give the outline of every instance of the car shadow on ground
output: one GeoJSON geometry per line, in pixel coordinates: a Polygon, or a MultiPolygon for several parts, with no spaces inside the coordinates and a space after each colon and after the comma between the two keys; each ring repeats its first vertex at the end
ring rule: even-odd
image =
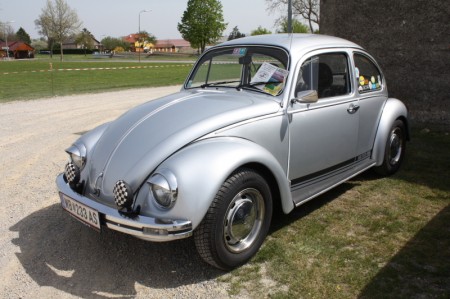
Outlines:
{"type": "MultiPolygon", "coordinates": [[[[225,273],[203,262],[196,250],[193,238],[163,243],[148,242],[117,232],[105,229],[100,234],[74,219],[60,207],[59,203],[30,214],[9,229],[14,232],[18,232],[18,237],[11,241],[21,249],[16,255],[28,275],[40,286],[49,286],[70,294],[85,298],[103,298],[110,296],[117,298],[127,298],[137,295],[136,282],[145,287],[159,289],[171,288],[198,283],[214,279],[225,273]]],[[[345,183],[286,215],[281,212],[275,215],[269,234],[288,225],[320,208],[355,186],[355,183],[345,183]]]]}
{"type": "Polygon", "coordinates": [[[424,227],[411,239],[405,245],[377,274],[361,292],[358,298],[448,298],[450,294],[450,231],[449,227],[450,219],[450,205],[449,205],[441,211],[424,227]]]}
{"type": "MultiPolygon", "coordinates": [[[[297,221],[302,218],[307,216],[317,210],[328,204],[356,186],[360,184],[353,181],[347,181],[336,187],[320,195],[305,203],[300,206],[295,208],[288,214],[284,214],[281,209],[281,206],[276,206],[274,209],[271,225],[269,231],[269,235],[297,221]]],[[[371,179],[371,175],[366,179],[371,179]]],[[[361,174],[358,178],[362,179],[361,174]]]]}
{"type": "Polygon", "coordinates": [[[10,228],[11,231],[18,232],[18,237],[11,242],[20,247],[20,251],[16,255],[26,271],[35,282],[41,286],[49,286],[82,298],[104,298],[105,294],[111,295],[115,298],[128,298],[136,295],[136,283],[149,288],[163,289],[198,283],[213,279],[224,273],[204,263],[198,255],[192,238],[165,243],[156,243],[143,241],[114,231],[105,230],[100,234],[78,222],[63,211],[59,204],[56,204],[33,213],[10,228]]]}

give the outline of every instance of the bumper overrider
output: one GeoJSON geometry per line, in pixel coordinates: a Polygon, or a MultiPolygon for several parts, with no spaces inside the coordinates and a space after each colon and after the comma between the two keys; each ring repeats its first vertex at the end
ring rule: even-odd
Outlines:
{"type": "Polygon", "coordinates": [[[136,215],[131,218],[115,209],[104,205],[79,194],[71,189],[69,185],[64,178],[63,174],[57,175],[56,184],[59,192],[61,203],[64,207],[65,198],[68,198],[98,212],[100,225],[103,225],[110,229],[134,236],[148,241],[163,242],[180,239],[192,236],[192,223],[188,220],[162,220],[148,216],[136,215]]]}

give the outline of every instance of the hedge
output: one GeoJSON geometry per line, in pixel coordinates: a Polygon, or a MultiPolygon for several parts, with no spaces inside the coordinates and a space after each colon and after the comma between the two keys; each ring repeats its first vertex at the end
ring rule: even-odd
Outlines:
{"type": "MultiPolygon", "coordinates": [[[[99,51],[98,50],[86,49],[63,49],[63,54],[78,54],[82,55],[87,54],[91,54],[95,51],[99,51]]],[[[50,54],[50,50],[48,49],[43,49],[39,51],[39,54],[50,54]]],[[[56,55],[60,54],[60,50],[58,49],[54,49],[53,52],[54,55],[56,55]]]]}

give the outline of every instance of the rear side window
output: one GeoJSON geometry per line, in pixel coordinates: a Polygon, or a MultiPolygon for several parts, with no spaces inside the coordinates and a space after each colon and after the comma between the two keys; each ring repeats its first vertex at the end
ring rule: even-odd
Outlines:
{"type": "Polygon", "coordinates": [[[354,54],[355,70],[355,74],[357,82],[358,90],[361,93],[369,92],[379,90],[381,90],[382,84],[382,80],[381,73],[375,64],[367,57],[363,55],[359,54],[354,54]]]}

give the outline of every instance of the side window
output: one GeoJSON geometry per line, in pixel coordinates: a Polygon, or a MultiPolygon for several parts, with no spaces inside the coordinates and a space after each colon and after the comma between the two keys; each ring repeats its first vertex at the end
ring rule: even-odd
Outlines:
{"type": "Polygon", "coordinates": [[[367,57],[363,55],[359,54],[354,54],[355,68],[355,74],[357,81],[358,91],[361,93],[369,92],[379,90],[381,90],[382,84],[382,80],[381,73],[373,62],[367,57]]]}
{"type": "Polygon", "coordinates": [[[342,53],[330,53],[328,54],[322,54],[311,57],[304,62],[301,67],[296,88],[296,93],[305,90],[317,90],[319,98],[324,98],[349,94],[350,92],[350,84],[348,68],[348,59],[346,54],[342,53]]]}

